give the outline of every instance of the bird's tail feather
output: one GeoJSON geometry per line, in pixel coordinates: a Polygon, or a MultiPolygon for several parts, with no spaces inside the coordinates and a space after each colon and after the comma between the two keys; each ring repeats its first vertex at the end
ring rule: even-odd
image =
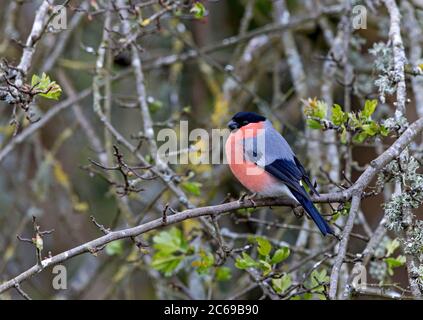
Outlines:
{"type": "Polygon", "coordinates": [[[312,219],[315,223],[321,232],[325,237],[327,233],[334,234],[333,230],[332,229],[328,224],[325,219],[321,216],[319,212],[310,199],[307,198],[303,195],[299,193],[294,190],[291,190],[292,193],[312,219]]]}

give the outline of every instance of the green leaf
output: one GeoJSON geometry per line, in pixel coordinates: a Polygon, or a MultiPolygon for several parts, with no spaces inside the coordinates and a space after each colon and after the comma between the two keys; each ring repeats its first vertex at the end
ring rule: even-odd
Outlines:
{"type": "Polygon", "coordinates": [[[308,117],[322,119],[326,117],[327,111],[327,105],[324,101],[318,100],[315,98],[313,99],[309,99],[305,101],[306,107],[304,110],[304,112],[308,117]]]}
{"type": "Polygon", "coordinates": [[[327,112],[327,108],[328,108],[326,103],[322,101],[318,100],[316,104],[316,108],[314,110],[314,116],[320,119],[322,119],[326,117],[327,112]]]}
{"type": "Polygon", "coordinates": [[[188,244],[184,238],[182,232],[178,228],[174,227],[167,231],[163,231],[153,237],[154,248],[164,254],[171,254],[175,252],[179,252],[186,253],[188,249],[188,244]]]}
{"type": "Polygon", "coordinates": [[[306,300],[311,300],[313,298],[313,294],[311,293],[306,293],[303,295],[303,299],[306,300]]]}
{"type": "Polygon", "coordinates": [[[365,133],[369,136],[373,136],[377,134],[380,131],[379,126],[376,122],[372,121],[368,123],[363,125],[362,128],[365,133]]]}
{"type": "Polygon", "coordinates": [[[263,272],[264,277],[265,276],[269,274],[272,270],[272,268],[271,266],[267,261],[263,260],[259,260],[259,262],[258,264],[260,268],[263,272]]]}
{"type": "Polygon", "coordinates": [[[121,255],[123,251],[124,247],[124,243],[123,240],[117,240],[107,244],[105,250],[106,254],[110,256],[117,255],[121,255]]]}
{"type": "Polygon", "coordinates": [[[343,128],[340,135],[340,139],[342,144],[346,144],[347,140],[347,131],[344,125],[341,127],[343,128]]]}
{"type": "Polygon", "coordinates": [[[31,86],[32,86],[34,90],[43,92],[44,93],[39,93],[37,94],[48,99],[58,100],[60,98],[62,91],[61,87],[54,81],[51,81],[49,77],[44,72],[41,77],[38,76],[34,74],[32,77],[31,82],[31,86]]]}
{"type": "Polygon", "coordinates": [[[398,267],[403,266],[406,261],[406,258],[403,256],[401,255],[396,258],[389,257],[384,259],[388,266],[388,267],[393,268],[394,268],[398,267]]]}
{"type": "Polygon", "coordinates": [[[361,123],[359,119],[358,119],[356,114],[354,113],[348,113],[349,123],[349,124],[352,128],[356,128],[361,126],[361,123]]]}
{"type": "Polygon", "coordinates": [[[152,267],[157,270],[164,273],[164,275],[168,277],[172,275],[176,270],[182,261],[184,257],[185,256],[179,256],[169,255],[161,253],[158,253],[153,256],[152,263],[152,267]]]}
{"type": "Polygon", "coordinates": [[[232,270],[228,267],[218,267],[216,270],[216,279],[219,281],[226,281],[230,280],[232,276],[231,271],[232,270]]]}
{"type": "Polygon", "coordinates": [[[184,237],[182,232],[178,228],[174,227],[167,231],[163,231],[153,237],[153,246],[156,251],[153,257],[152,262],[152,267],[159,271],[163,272],[167,276],[172,275],[188,253],[188,244],[184,237]]]}
{"type": "Polygon", "coordinates": [[[192,266],[197,268],[196,271],[200,274],[204,274],[208,273],[209,269],[214,265],[214,257],[211,253],[203,251],[205,250],[200,250],[199,255],[201,260],[197,260],[192,262],[192,266]]]}
{"type": "Polygon", "coordinates": [[[345,122],[346,118],[344,113],[342,110],[341,106],[337,104],[334,104],[332,108],[332,121],[335,125],[339,126],[345,122]]]}
{"type": "Polygon", "coordinates": [[[239,269],[245,269],[252,268],[257,266],[257,262],[252,259],[247,253],[243,252],[242,253],[242,257],[237,257],[235,263],[235,267],[237,267],[239,269]]]}
{"type": "Polygon", "coordinates": [[[275,291],[280,294],[284,292],[290,287],[292,283],[292,279],[291,275],[287,274],[285,274],[280,278],[272,279],[272,286],[275,291]]]}
{"type": "Polygon", "coordinates": [[[200,189],[202,185],[201,183],[197,182],[184,181],[181,185],[183,189],[187,192],[192,194],[196,196],[200,196],[201,195],[201,191],[200,189]]]}
{"type": "Polygon", "coordinates": [[[327,300],[326,296],[323,294],[318,294],[316,295],[319,300],[327,300]]]}
{"type": "Polygon", "coordinates": [[[329,276],[327,276],[327,272],[326,269],[322,269],[320,272],[317,270],[313,270],[313,271],[310,276],[310,282],[306,287],[310,289],[313,288],[313,290],[312,291],[316,293],[320,293],[324,291],[325,289],[323,285],[324,283],[328,283],[329,281],[329,276]]]}
{"type": "Polygon", "coordinates": [[[367,133],[363,131],[364,132],[357,133],[359,134],[354,135],[353,140],[355,142],[359,143],[363,143],[366,139],[368,137],[367,133]]]}
{"type": "Polygon", "coordinates": [[[341,213],[339,212],[336,213],[331,216],[331,222],[333,223],[337,221],[341,215],[341,213]]]}
{"type": "Polygon", "coordinates": [[[152,97],[148,97],[147,101],[148,103],[148,107],[150,112],[153,113],[157,112],[159,110],[163,107],[163,103],[159,100],[155,99],[152,97]]]}
{"type": "Polygon", "coordinates": [[[258,251],[260,255],[264,256],[268,256],[272,248],[272,246],[268,240],[262,237],[256,237],[255,239],[258,245],[257,251],[258,251]]]}
{"type": "Polygon", "coordinates": [[[382,125],[380,125],[380,134],[385,137],[389,135],[389,129],[382,125]]]}
{"type": "Polygon", "coordinates": [[[322,269],[320,272],[317,270],[313,270],[312,275],[311,273],[311,278],[316,280],[320,283],[328,282],[329,280],[329,278],[327,274],[327,270],[326,269],[322,269]]]}
{"type": "Polygon", "coordinates": [[[312,129],[322,129],[323,127],[323,125],[318,121],[314,119],[307,119],[307,126],[312,129]]]}
{"type": "Polygon", "coordinates": [[[273,264],[276,264],[281,262],[288,258],[290,254],[290,249],[287,247],[281,247],[280,249],[276,250],[271,260],[272,265],[273,264]]]}
{"type": "Polygon", "coordinates": [[[371,116],[374,112],[377,106],[378,102],[375,98],[374,100],[366,100],[364,108],[362,112],[362,115],[366,118],[370,118],[371,116]]]}
{"type": "Polygon", "coordinates": [[[394,274],[393,268],[399,267],[404,265],[406,261],[406,258],[403,256],[401,255],[396,258],[388,257],[390,258],[385,258],[384,260],[387,266],[388,275],[393,276],[394,274]]]}
{"type": "Polygon", "coordinates": [[[386,256],[391,256],[400,245],[400,242],[396,239],[393,240],[388,242],[386,246],[386,250],[387,250],[386,256]]]}
{"type": "Polygon", "coordinates": [[[194,16],[197,19],[201,19],[205,16],[206,12],[206,10],[204,6],[201,2],[195,2],[190,11],[194,16]]]}

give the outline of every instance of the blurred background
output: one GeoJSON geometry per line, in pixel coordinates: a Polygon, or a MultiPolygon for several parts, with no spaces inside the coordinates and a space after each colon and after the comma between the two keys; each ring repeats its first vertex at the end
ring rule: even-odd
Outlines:
{"type": "MultiPolygon", "coordinates": [[[[239,111],[256,111],[268,117],[289,142],[322,192],[331,192],[356,180],[367,164],[393,142],[391,138],[377,139],[349,145],[342,144],[338,135],[306,127],[304,110],[310,97],[324,101],[330,106],[335,102],[348,112],[362,110],[366,100],[380,99],[373,117],[377,121],[392,116],[395,97],[388,88],[374,82],[384,74],[378,66],[387,50],[389,15],[376,1],[203,0],[199,6],[192,1],[123,1],[129,13],[130,34],[134,36],[145,79],[146,99],[155,134],[162,128],[174,128],[179,135],[180,120],[187,120],[190,129],[203,128],[210,132],[214,128],[225,128],[232,115],[239,111]],[[354,29],[352,7],[361,4],[367,11],[365,28],[354,29]]],[[[185,209],[183,203],[160,179],[135,179],[136,189],[122,192],[124,181],[118,172],[106,170],[90,160],[110,167],[117,164],[112,146],[116,145],[125,162],[133,167],[142,165],[139,158],[109,133],[95,108],[99,104],[110,124],[149,162],[153,163],[148,142],[145,138],[143,115],[139,108],[139,93],[131,62],[134,50],[128,43],[119,2],[93,0],[67,2],[67,29],[54,32],[47,31],[38,42],[27,79],[44,72],[60,85],[63,92],[58,102],[37,96],[30,104],[29,111],[18,110],[17,117],[13,117],[13,107],[2,100],[0,106],[0,282],[8,280],[34,265],[37,260],[34,245],[17,240],[16,234],[28,239],[34,236],[33,215],[42,230],[55,230],[44,237],[43,256],[54,255],[101,236],[101,231],[91,221],[90,215],[100,224],[116,230],[159,218],[166,204],[178,211],[185,209]],[[42,119],[59,106],[60,110],[44,123],[42,119]],[[23,138],[19,138],[30,126],[40,126],[23,138]],[[83,99],[77,96],[85,90],[91,90],[83,99]],[[15,118],[20,127],[9,123],[15,118]],[[101,154],[105,154],[106,163],[101,161],[101,154]],[[108,12],[110,21],[105,29],[108,12]]],[[[260,286],[239,292],[251,285],[251,277],[235,267],[233,259],[228,258],[223,265],[231,270],[230,281],[216,280],[216,273],[198,273],[193,258],[184,259],[168,276],[150,265],[155,253],[153,237],[163,230],[157,230],[141,237],[150,246],[139,249],[131,240],[114,242],[100,252],[78,256],[65,262],[68,290],[55,290],[51,284],[55,275],[50,268],[22,283],[22,289],[35,299],[84,299],[261,298],[260,286]]],[[[275,207],[236,212],[219,218],[219,224],[226,241],[237,249],[249,244],[251,236],[258,235],[270,239],[273,246],[288,245],[293,253],[282,269],[285,273],[305,258],[333,243],[316,232],[302,232],[300,228],[317,230],[307,219],[295,217],[290,208],[275,207]],[[298,228],[278,228],[268,223],[285,223],[298,228]]],[[[234,178],[225,164],[188,165],[171,165],[170,178],[181,188],[194,206],[211,205],[238,198],[245,190],[234,178]]],[[[13,66],[19,65],[23,46],[31,30],[35,14],[42,1],[0,1],[0,56],[13,66]]],[[[389,184],[384,191],[363,200],[360,215],[348,252],[361,252],[383,215],[382,205],[391,190],[389,184]]],[[[197,253],[203,248],[218,260],[216,244],[204,231],[204,226],[197,220],[188,220],[176,226],[197,253]]],[[[408,54],[413,53],[412,45],[421,46],[421,35],[406,31],[413,20],[421,29],[422,8],[418,1],[400,4],[406,18],[403,35],[408,54]]],[[[407,287],[405,267],[399,267],[391,278],[385,264],[376,259],[369,267],[368,281],[374,283],[385,281],[407,287]]],[[[413,90],[409,86],[408,121],[413,122],[423,111],[416,106],[413,90]]],[[[306,274],[324,255],[304,263],[298,274],[306,274]]],[[[0,294],[0,299],[22,299],[14,289],[0,294]]],[[[329,272],[332,258],[330,248],[320,265],[329,272]]],[[[341,213],[334,223],[342,226],[345,222],[345,213],[341,213]]],[[[322,213],[333,214],[332,207],[321,205],[322,213]]],[[[388,232],[383,241],[391,241],[396,237],[388,232]]],[[[192,152],[200,143],[190,143],[192,152]]],[[[418,62],[418,54],[409,58],[418,62]]],[[[137,170],[143,175],[149,170],[137,170]]]]}

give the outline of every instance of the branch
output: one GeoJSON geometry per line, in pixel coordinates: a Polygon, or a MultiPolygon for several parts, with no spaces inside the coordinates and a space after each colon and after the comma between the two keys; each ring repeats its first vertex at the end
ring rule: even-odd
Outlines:
{"type": "MultiPolygon", "coordinates": [[[[132,67],[135,75],[137,96],[143,122],[143,133],[148,141],[151,155],[154,157],[156,165],[159,171],[167,171],[167,166],[161,159],[157,151],[157,145],[155,140],[155,136],[152,119],[151,117],[147,100],[147,95],[145,85],[145,79],[143,71],[143,64],[135,41],[130,43],[130,48],[132,56],[132,67]]],[[[131,32],[131,28],[127,10],[121,10],[123,30],[126,38],[130,38],[131,32]]],[[[125,3],[125,1],[121,0],[119,2],[122,7],[125,3]]]]}
{"type": "Polygon", "coordinates": [[[144,64],[146,70],[157,68],[165,67],[180,61],[184,61],[196,58],[203,54],[210,53],[217,50],[226,48],[251,39],[264,34],[270,35],[276,33],[287,30],[293,30],[310,22],[318,19],[326,15],[333,15],[342,12],[344,6],[336,5],[323,7],[306,17],[299,17],[282,24],[276,23],[270,24],[260,28],[258,28],[240,35],[229,37],[224,39],[218,43],[200,48],[200,51],[192,50],[179,54],[174,54],[163,57],[147,59],[144,64]]]}
{"type": "MultiPolygon", "coordinates": [[[[79,94],[75,96],[73,96],[54,106],[46,113],[43,116],[39,121],[26,128],[19,134],[11,139],[0,151],[0,164],[8,154],[18,145],[22,143],[33,134],[38,130],[44,126],[55,116],[60,112],[65,109],[84,99],[89,96],[92,92],[92,88],[88,88],[78,93],[79,94]]],[[[111,78],[114,80],[118,80],[123,78],[128,75],[129,71],[124,71],[111,78]]],[[[99,85],[104,86],[104,82],[99,85]]]]}
{"type": "Polygon", "coordinates": [[[361,198],[361,194],[358,193],[353,196],[352,201],[351,207],[347,221],[345,227],[343,231],[343,235],[340,243],[336,259],[331,273],[330,280],[329,298],[332,300],[335,300],[337,291],[338,283],[340,272],[347,250],[348,243],[349,239],[354,223],[358,211],[360,206],[361,198]]]}
{"type": "Polygon", "coordinates": [[[23,79],[26,75],[31,65],[33,55],[35,51],[36,45],[45,30],[45,26],[48,20],[47,17],[50,6],[49,0],[44,0],[43,2],[37,11],[31,31],[27,39],[20,62],[17,68],[20,72],[17,76],[16,85],[20,87],[23,83],[23,79]]]}
{"type": "Polygon", "coordinates": [[[397,100],[396,111],[395,117],[398,118],[405,115],[406,93],[406,89],[404,69],[407,60],[405,54],[404,47],[401,35],[401,15],[398,7],[395,0],[384,0],[385,5],[388,11],[390,18],[390,22],[389,37],[392,43],[393,50],[394,70],[394,77],[397,84],[396,96],[397,100]]]}
{"type": "MultiPolygon", "coordinates": [[[[11,288],[25,280],[40,272],[47,267],[61,263],[84,253],[91,253],[96,252],[103,248],[106,244],[119,239],[131,238],[159,228],[163,227],[163,219],[161,217],[152,221],[139,225],[135,227],[111,232],[106,235],[85,243],[52,257],[42,260],[40,265],[35,265],[26,271],[14,278],[0,285],[0,293],[11,288]]],[[[344,191],[327,194],[323,194],[319,196],[313,196],[313,201],[318,202],[343,202],[349,200],[353,194],[354,199],[350,215],[354,216],[355,207],[358,207],[361,198],[357,195],[368,185],[379,170],[399,155],[404,148],[423,130],[423,117],[412,124],[385,152],[375,159],[359,178],[354,185],[344,191]]],[[[206,216],[216,216],[228,212],[244,208],[275,206],[292,206],[295,204],[290,200],[281,198],[279,199],[258,199],[253,202],[247,201],[234,201],[229,203],[212,206],[190,209],[166,217],[167,226],[190,219],[206,216]]],[[[343,239],[340,248],[346,248],[348,235],[352,232],[346,227],[343,239]]]]}

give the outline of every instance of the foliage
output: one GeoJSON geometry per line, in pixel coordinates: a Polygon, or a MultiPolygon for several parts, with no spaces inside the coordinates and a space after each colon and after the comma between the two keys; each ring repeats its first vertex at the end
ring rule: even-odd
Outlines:
{"type": "Polygon", "coordinates": [[[307,117],[307,124],[312,129],[334,129],[339,133],[341,142],[345,144],[347,141],[347,132],[350,132],[353,136],[352,141],[358,143],[363,143],[366,139],[379,136],[383,137],[388,135],[389,131],[384,125],[378,123],[371,118],[376,109],[377,105],[377,100],[366,100],[365,104],[362,110],[356,113],[354,112],[344,112],[341,106],[337,104],[333,105],[329,113],[328,107],[325,102],[318,100],[316,98],[307,100],[304,112],[307,117]]]}
{"type": "Polygon", "coordinates": [[[405,257],[402,255],[398,255],[394,258],[394,254],[400,247],[400,240],[396,238],[392,240],[386,236],[383,240],[379,245],[375,253],[376,260],[371,262],[370,267],[370,274],[381,283],[389,283],[389,277],[392,277],[394,274],[394,269],[403,266],[405,263],[405,257]]]}
{"type": "Polygon", "coordinates": [[[32,77],[31,84],[32,88],[37,91],[39,95],[48,99],[59,100],[60,96],[61,96],[62,90],[60,86],[54,81],[51,81],[49,76],[48,76],[44,73],[43,72],[41,77],[40,77],[34,74],[32,77]]]}
{"type": "Polygon", "coordinates": [[[194,4],[190,10],[190,11],[194,16],[197,19],[202,19],[206,14],[206,10],[204,6],[201,2],[198,1],[194,3],[194,4]]]}

